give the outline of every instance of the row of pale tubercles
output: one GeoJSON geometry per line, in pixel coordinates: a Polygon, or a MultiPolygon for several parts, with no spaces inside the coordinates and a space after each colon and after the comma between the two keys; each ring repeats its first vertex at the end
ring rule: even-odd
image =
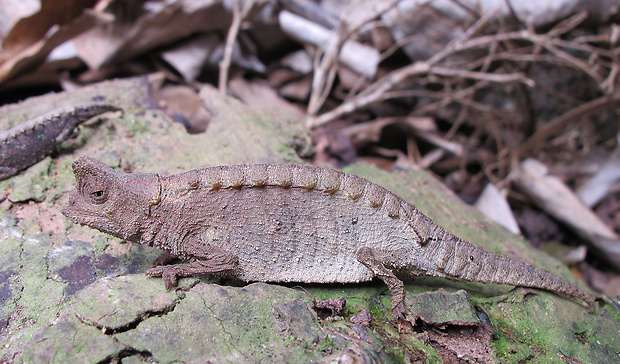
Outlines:
{"type": "Polygon", "coordinates": [[[255,165],[241,165],[213,167],[189,172],[188,185],[189,189],[199,189],[204,188],[209,189],[272,186],[312,189],[331,194],[341,191],[353,201],[363,197],[373,209],[383,207],[388,216],[395,218],[412,212],[407,210],[408,204],[402,202],[400,198],[384,188],[359,177],[335,170],[311,166],[288,164],[257,164],[255,165]]]}

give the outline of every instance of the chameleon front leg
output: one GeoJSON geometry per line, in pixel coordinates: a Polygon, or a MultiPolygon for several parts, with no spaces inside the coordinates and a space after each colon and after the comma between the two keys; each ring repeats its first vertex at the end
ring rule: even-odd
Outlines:
{"type": "Polygon", "coordinates": [[[155,267],[147,270],[146,275],[150,277],[162,277],[167,290],[176,285],[179,277],[186,277],[209,273],[215,273],[233,269],[238,265],[238,260],[237,256],[225,250],[215,246],[197,241],[193,241],[193,244],[187,244],[193,249],[188,249],[187,253],[192,256],[194,260],[189,263],[155,267]]]}
{"type": "Polygon", "coordinates": [[[395,276],[393,272],[386,268],[380,252],[368,247],[363,247],[358,250],[357,255],[358,261],[372,271],[374,275],[383,281],[388,287],[391,293],[392,314],[397,319],[404,318],[406,311],[404,302],[405,296],[404,284],[400,279],[395,276]]]}

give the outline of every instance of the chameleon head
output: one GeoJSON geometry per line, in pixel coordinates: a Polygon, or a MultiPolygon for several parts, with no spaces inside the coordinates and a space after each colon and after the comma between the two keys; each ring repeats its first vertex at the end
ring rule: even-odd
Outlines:
{"type": "Polygon", "coordinates": [[[118,172],[101,162],[88,157],[82,157],[77,160],[72,165],[76,181],[76,188],[71,194],[68,203],[62,208],[62,214],[75,223],[88,226],[117,237],[134,242],[139,241],[144,220],[148,217],[151,206],[159,202],[160,186],[158,174],[133,174],[118,172]]]}

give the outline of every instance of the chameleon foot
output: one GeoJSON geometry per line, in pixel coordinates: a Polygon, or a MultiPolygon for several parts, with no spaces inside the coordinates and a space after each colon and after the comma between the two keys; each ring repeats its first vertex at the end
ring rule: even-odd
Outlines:
{"type": "Polygon", "coordinates": [[[361,247],[357,253],[357,260],[373,272],[373,274],[383,281],[387,285],[390,290],[392,297],[391,301],[392,305],[392,313],[395,319],[401,319],[405,317],[406,311],[404,301],[405,296],[404,291],[404,283],[399,279],[388,269],[384,265],[378,252],[374,249],[367,247],[361,247]]]}

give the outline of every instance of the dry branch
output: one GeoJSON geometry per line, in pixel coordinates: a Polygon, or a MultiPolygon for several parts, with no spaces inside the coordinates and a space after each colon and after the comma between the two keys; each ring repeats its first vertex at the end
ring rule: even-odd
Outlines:
{"type": "Polygon", "coordinates": [[[558,178],[549,174],[546,166],[535,159],[527,159],[513,172],[512,179],[518,187],[535,201],[538,206],[549,214],[565,224],[582,237],[588,241],[601,258],[605,259],[617,269],[620,269],[620,237],[595,215],[589,208],[585,206],[573,192],[558,178]]]}
{"type": "Polygon", "coordinates": [[[309,115],[315,115],[318,111],[327,97],[331,89],[336,70],[334,66],[346,40],[364,25],[393,7],[399,0],[384,0],[380,1],[364,0],[357,0],[352,2],[346,11],[341,15],[339,24],[336,30],[330,38],[326,46],[318,51],[316,56],[318,61],[315,68],[308,110],[309,115]]]}
{"type": "Polygon", "coordinates": [[[254,4],[254,0],[247,0],[241,10],[240,7],[239,0],[233,0],[233,19],[227,35],[223,58],[220,64],[219,81],[218,87],[222,95],[226,95],[227,91],[228,73],[230,67],[234,45],[243,19],[247,17],[254,4]]]}
{"type": "Polygon", "coordinates": [[[432,74],[439,76],[449,76],[493,82],[520,82],[533,87],[533,81],[522,74],[493,74],[441,67],[433,67],[427,62],[417,62],[409,66],[397,70],[389,74],[350,99],[338,107],[328,112],[317,117],[307,119],[306,124],[307,128],[315,128],[330,122],[344,115],[356,110],[370,105],[375,102],[385,100],[385,94],[397,85],[412,77],[421,76],[432,74]]]}
{"type": "MultiPolygon", "coordinates": [[[[483,16],[464,33],[462,37],[451,41],[448,45],[425,61],[420,61],[391,72],[337,107],[321,115],[314,115],[318,107],[309,108],[308,117],[305,122],[307,127],[315,128],[330,122],[356,110],[367,107],[374,103],[394,97],[401,97],[408,92],[397,90],[398,86],[420,77],[439,77],[445,79],[467,79],[476,84],[482,82],[505,83],[519,83],[532,87],[535,83],[522,72],[512,72],[503,68],[491,70],[491,63],[498,60],[505,60],[511,62],[549,62],[571,67],[586,73],[599,85],[602,91],[614,90],[608,85],[613,85],[618,69],[612,61],[614,68],[607,72],[601,69],[602,62],[592,65],[574,54],[600,54],[599,58],[610,58],[615,52],[586,44],[568,41],[559,38],[580,24],[585,19],[586,13],[578,14],[559,24],[546,33],[536,34],[532,29],[477,36],[493,19],[492,13],[483,16]],[[471,60],[471,55],[481,51],[486,54],[476,59],[471,60]],[[526,48],[523,43],[530,44],[526,48]]],[[[480,106],[472,100],[464,100],[451,96],[446,97],[453,101],[480,106]]],[[[312,87],[319,87],[324,92],[325,83],[315,83],[312,87]]],[[[443,106],[447,103],[442,99],[436,106],[443,106]]],[[[425,106],[426,113],[431,110],[425,106]]],[[[414,110],[415,115],[421,114],[414,110]]]]}
{"type": "Polygon", "coordinates": [[[595,112],[599,112],[603,109],[608,107],[613,104],[620,102],[620,93],[616,93],[610,96],[604,96],[576,107],[556,118],[546,124],[519,146],[516,152],[517,155],[522,157],[530,153],[550,137],[565,127],[571,122],[577,120],[595,112]]]}

